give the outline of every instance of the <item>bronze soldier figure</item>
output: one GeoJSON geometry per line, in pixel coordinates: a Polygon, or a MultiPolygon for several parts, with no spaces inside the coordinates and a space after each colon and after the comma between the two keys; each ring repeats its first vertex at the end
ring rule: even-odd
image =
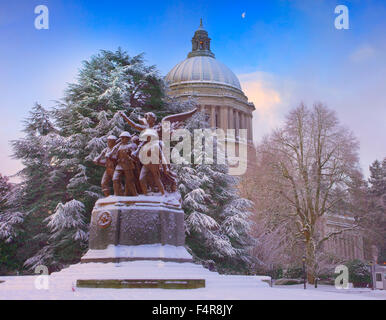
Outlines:
{"type": "Polygon", "coordinates": [[[141,193],[141,187],[139,183],[140,172],[142,167],[142,165],[138,157],[138,153],[137,150],[139,150],[140,141],[138,136],[137,135],[133,135],[131,139],[130,150],[131,148],[131,155],[134,160],[134,167],[135,165],[134,171],[133,169],[135,180],[134,178],[136,188],[138,193],[141,193]]]}
{"type": "MultiPolygon", "coordinates": [[[[148,191],[148,186],[154,185],[157,187],[159,192],[163,195],[165,194],[165,189],[163,184],[161,180],[160,167],[161,165],[165,171],[169,171],[162,149],[160,145],[161,143],[158,139],[158,134],[155,130],[151,129],[147,129],[141,134],[147,137],[147,141],[140,145],[144,153],[145,151],[150,158],[153,153],[157,155],[157,159],[156,163],[143,163],[142,161],[142,166],[140,174],[139,182],[141,186],[142,193],[146,195],[148,191]]],[[[141,157],[141,153],[139,156],[141,157]]]]}
{"type": "Polygon", "coordinates": [[[135,186],[135,182],[134,169],[135,169],[134,160],[131,156],[131,149],[129,144],[131,136],[129,132],[123,132],[120,136],[121,142],[115,146],[113,150],[107,154],[107,158],[117,159],[117,165],[114,172],[113,177],[114,194],[117,196],[137,196],[138,194],[135,186]],[[122,194],[121,180],[124,176],[124,193],[122,194]]]}
{"type": "Polygon", "coordinates": [[[94,159],[94,163],[97,165],[103,166],[106,168],[102,178],[101,185],[104,196],[107,197],[110,195],[110,185],[113,179],[113,176],[116,164],[116,159],[106,157],[106,154],[112,151],[112,150],[116,144],[116,142],[117,138],[115,136],[111,135],[107,138],[107,147],[103,150],[99,156],[94,159]]]}

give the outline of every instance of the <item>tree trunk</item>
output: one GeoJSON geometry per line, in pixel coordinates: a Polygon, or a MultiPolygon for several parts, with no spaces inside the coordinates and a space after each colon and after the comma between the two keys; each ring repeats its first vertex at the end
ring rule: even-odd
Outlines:
{"type": "Polygon", "coordinates": [[[315,283],[316,271],[316,257],[315,248],[311,239],[308,239],[306,245],[306,252],[307,256],[306,257],[306,264],[307,272],[306,270],[307,276],[307,281],[310,285],[315,283]]]}
{"type": "Polygon", "coordinates": [[[307,272],[307,282],[310,284],[314,284],[315,282],[315,276],[311,273],[307,272]]]}

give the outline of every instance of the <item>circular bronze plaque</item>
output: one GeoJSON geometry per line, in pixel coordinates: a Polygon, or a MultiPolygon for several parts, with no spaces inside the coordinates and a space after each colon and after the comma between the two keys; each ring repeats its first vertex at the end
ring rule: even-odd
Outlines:
{"type": "Polygon", "coordinates": [[[107,228],[111,225],[112,221],[112,217],[110,213],[108,212],[104,212],[100,214],[97,220],[97,223],[99,227],[103,229],[107,228]]]}

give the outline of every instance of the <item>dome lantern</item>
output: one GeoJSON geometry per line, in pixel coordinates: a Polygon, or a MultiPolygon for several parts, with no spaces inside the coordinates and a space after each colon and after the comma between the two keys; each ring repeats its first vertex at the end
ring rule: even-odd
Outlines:
{"type": "Polygon", "coordinates": [[[244,97],[239,80],[235,74],[225,65],[216,59],[210,48],[210,39],[206,30],[205,30],[201,19],[199,27],[195,32],[192,41],[192,50],[186,59],[178,64],[170,70],[165,79],[169,87],[173,89],[177,88],[181,85],[191,85],[210,86],[217,85],[223,88],[232,88],[232,90],[236,89],[244,97]]]}
{"type": "Polygon", "coordinates": [[[200,25],[196,32],[195,33],[192,39],[192,51],[188,54],[188,58],[198,56],[204,56],[215,57],[215,55],[211,52],[210,47],[210,43],[211,39],[209,38],[208,33],[203,27],[202,18],[200,20],[200,25]]]}

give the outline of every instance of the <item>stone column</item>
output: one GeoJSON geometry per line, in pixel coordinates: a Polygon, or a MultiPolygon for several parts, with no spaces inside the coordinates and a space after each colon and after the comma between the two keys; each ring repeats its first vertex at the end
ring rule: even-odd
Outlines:
{"type": "Polygon", "coordinates": [[[249,142],[251,140],[251,136],[250,138],[251,134],[250,121],[250,115],[248,114],[246,114],[246,127],[248,132],[247,137],[249,142]]]}
{"type": "Polygon", "coordinates": [[[359,236],[355,236],[354,241],[355,241],[355,245],[354,247],[355,249],[354,258],[359,259],[360,254],[360,250],[359,245],[360,241],[359,236]]]}
{"type": "Polygon", "coordinates": [[[231,115],[230,120],[231,124],[230,127],[231,129],[235,129],[235,110],[233,107],[231,110],[231,115]]]}
{"type": "Polygon", "coordinates": [[[245,123],[246,115],[242,110],[240,113],[240,129],[246,129],[245,123]]]}
{"type": "Polygon", "coordinates": [[[220,110],[220,116],[221,114],[220,121],[220,126],[225,132],[226,133],[227,128],[228,130],[228,107],[226,106],[222,106],[220,110]]]}
{"type": "Polygon", "coordinates": [[[236,127],[235,129],[236,133],[236,137],[240,136],[239,135],[240,123],[239,115],[239,111],[237,110],[235,110],[236,127]]]}
{"type": "Polygon", "coordinates": [[[345,242],[343,237],[342,235],[341,243],[341,247],[342,257],[345,257],[345,242]]]}
{"type": "Polygon", "coordinates": [[[228,124],[227,128],[230,129],[234,128],[233,127],[233,108],[229,107],[227,108],[228,118],[228,124]]]}
{"type": "Polygon", "coordinates": [[[205,119],[210,119],[210,118],[207,113],[207,106],[205,105],[201,105],[199,111],[202,112],[205,117],[205,119]]]}
{"type": "Polygon", "coordinates": [[[249,138],[252,142],[253,140],[253,119],[252,115],[253,114],[249,115],[249,120],[248,118],[249,126],[249,138]]]}
{"type": "Polygon", "coordinates": [[[362,236],[359,236],[358,242],[359,250],[359,254],[358,259],[363,259],[364,257],[363,239],[362,236]]]}
{"type": "Polygon", "coordinates": [[[210,106],[211,114],[211,118],[209,119],[211,119],[210,123],[212,128],[215,128],[216,126],[216,106],[210,106]]]}

